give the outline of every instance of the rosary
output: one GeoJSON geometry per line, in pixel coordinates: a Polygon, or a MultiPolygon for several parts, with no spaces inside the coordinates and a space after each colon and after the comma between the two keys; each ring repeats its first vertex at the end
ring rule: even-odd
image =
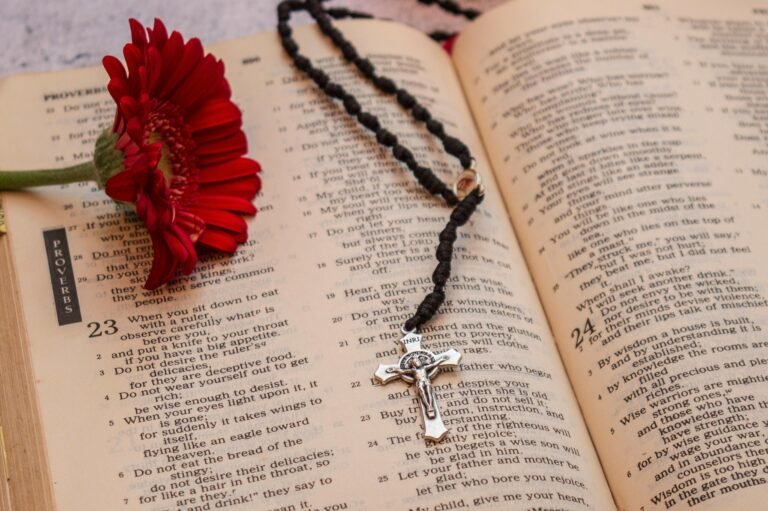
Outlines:
{"type": "MultiPolygon", "coordinates": [[[[278,7],[278,31],[283,48],[292,59],[295,66],[309,77],[329,97],[340,101],[348,113],[363,126],[374,133],[378,143],[390,149],[394,157],[410,169],[421,186],[454,208],[447,224],[439,235],[439,243],[436,250],[437,266],[432,275],[433,290],[424,297],[413,316],[409,318],[401,328],[403,335],[399,342],[404,353],[396,364],[380,365],[374,374],[376,381],[383,384],[399,379],[416,386],[425,431],[424,439],[435,442],[441,441],[448,432],[441,418],[431,381],[443,367],[457,367],[462,355],[454,349],[435,354],[421,347],[422,336],[418,330],[434,316],[445,298],[445,286],[450,275],[453,246],[457,236],[457,229],[466,223],[483,199],[484,192],[474,159],[466,145],[458,139],[445,133],[443,124],[432,117],[431,113],[406,90],[396,85],[394,81],[377,73],[373,63],[358,54],[356,49],[333,24],[332,18],[371,18],[369,15],[340,8],[324,9],[320,0],[283,0],[278,7]],[[293,11],[307,11],[313,17],[321,31],[341,52],[346,60],[355,65],[365,78],[384,94],[395,97],[397,102],[417,121],[425,124],[428,131],[441,141],[446,152],[458,159],[463,169],[453,186],[449,187],[428,168],[419,164],[411,151],[399,142],[397,136],[382,126],[376,116],[363,110],[357,99],[299,52],[299,46],[292,37],[292,30],[288,22],[293,11]]],[[[451,0],[418,0],[426,4],[435,3],[449,12],[472,19],[478,15],[477,11],[462,9],[451,0]]],[[[446,39],[448,34],[437,32],[431,35],[436,40],[446,39]]]]}

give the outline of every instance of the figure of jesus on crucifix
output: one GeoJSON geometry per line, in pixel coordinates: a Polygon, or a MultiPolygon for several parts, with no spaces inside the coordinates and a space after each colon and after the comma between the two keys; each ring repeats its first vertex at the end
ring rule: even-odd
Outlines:
{"type": "Polygon", "coordinates": [[[416,356],[410,359],[410,367],[405,369],[398,367],[389,367],[385,370],[389,373],[397,373],[405,381],[410,383],[415,382],[419,393],[419,397],[423,405],[426,409],[426,414],[429,419],[433,419],[436,417],[434,393],[431,384],[431,380],[439,370],[438,366],[449,359],[443,354],[427,365],[422,364],[420,357],[416,356]]]}
{"type": "Polygon", "coordinates": [[[415,383],[425,431],[424,438],[429,441],[438,442],[444,438],[448,431],[442,421],[431,381],[443,367],[456,367],[461,359],[461,354],[453,348],[442,353],[436,354],[421,348],[421,335],[415,332],[407,332],[399,341],[405,351],[397,364],[385,365],[380,365],[375,373],[375,379],[380,383],[385,384],[400,378],[407,383],[415,383]]]}

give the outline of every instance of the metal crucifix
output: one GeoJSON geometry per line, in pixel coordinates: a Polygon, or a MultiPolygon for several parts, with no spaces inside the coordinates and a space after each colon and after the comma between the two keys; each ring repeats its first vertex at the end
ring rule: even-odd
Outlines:
{"type": "Polygon", "coordinates": [[[399,341],[405,351],[397,363],[389,365],[380,365],[375,372],[375,380],[382,384],[386,384],[393,380],[400,379],[410,384],[415,382],[418,393],[418,399],[422,413],[423,422],[425,431],[424,438],[429,441],[438,442],[442,440],[448,432],[441,418],[431,381],[439,372],[442,367],[457,367],[462,355],[454,348],[438,354],[422,349],[421,344],[422,335],[413,331],[406,333],[399,341]]]}

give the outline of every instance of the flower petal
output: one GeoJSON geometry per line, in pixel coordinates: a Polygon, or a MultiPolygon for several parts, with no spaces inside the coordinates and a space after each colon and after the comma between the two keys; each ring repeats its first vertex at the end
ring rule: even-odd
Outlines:
{"type": "Polygon", "coordinates": [[[242,198],[223,195],[218,195],[200,194],[195,201],[195,206],[202,208],[218,208],[243,214],[251,215],[256,213],[256,207],[248,200],[242,198]]]}
{"type": "Polygon", "coordinates": [[[220,98],[216,98],[206,102],[197,109],[192,115],[187,118],[188,128],[194,133],[219,127],[225,125],[236,124],[241,126],[242,118],[242,114],[240,110],[234,103],[227,99],[220,98]]]}
{"type": "Polygon", "coordinates": [[[150,45],[157,48],[158,50],[162,50],[164,46],[168,39],[168,34],[165,26],[161,20],[155,17],[153,28],[150,37],[150,45]]]}
{"type": "Polygon", "coordinates": [[[231,137],[223,140],[218,140],[204,144],[197,148],[196,152],[202,166],[208,166],[223,163],[228,160],[237,158],[243,155],[247,152],[247,141],[244,133],[240,131],[231,137]]]}
{"type": "Polygon", "coordinates": [[[147,43],[147,36],[144,28],[142,24],[134,18],[130,18],[129,23],[132,36],[132,40],[133,44],[140,48],[144,48],[147,43]]]}
{"type": "Polygon", "coordinates": [[[127,118],[131,118],[139,115],[139,106],[135,99],[131,96],[126,94],[122,96],[118,102],[120,111],[123,116],[127,118]]]}
{"type": "Polygon", "coordinates": [[[216,74],[217,65],[216,60],[212,55],[208,54],[203,58],[187,77],[185,77],[184,81],[176,90],[170,98],[172,102],[185,111],[191,110],[194,104],[200,100],[208,98],[223,77],[216,74]]]}
{"type": "Polygon", "coordinates": [[[206,228],[205,222],[195,215],[185,209],[180,209],[176,211],[176,215],[174,221],[174,226],[177,226],[186,233],[192,243],[196,242],[199,237],[206,228]]]}
{"type": "Polygon", "coordinates": [[[171,228],[174,235],[183,246],[188,256],[183,261],[181,269],[183,274],[187,275],[191,273],[197,263],[198,259],[197,253],[194,244],[190,238],[189,234],[175,224],[171,226],[171,228]]]}
{"type": "Polygon", "coordinates": [[[115,79],[120,79],[126,82],[128,78],[125,69],[120,61],[116,57],[108,55],[102,59],[102,63],[110,78],[115,79]]]}
{"type": "Polygon", "coordinates": [[[155,289],[167,283],[175,274],[178,265],[164,239],[160,234],[152,234],[153,261],[151,269],[144,287],[149,290],[155,289]]]}
{"type": "Polygon", "coordinates": [[[184,50],[183,38],[179,33],[174,31],[163,48],[161,54],[161,58],[163,67],[156,91],[159,98],[164,99],[165,96],[161,94],[164,87],[174,72],[184,50]]]}
{"type": "Polygon", "coordinates": [[[142,64],[143,60],[143,52],[139,47],[131,43],[129,43],[123,46],[123,55],[126,62],[126,68],[127,66],[129,77],[131,73],[136,72],[137,68],[142,64]]]}
{"type": "Polygon", "coordinates": [[[214,209],[208,209],[195,206],[187,209],[205,221],[206,225],[218,227],[234,233],[241,233],[247,231],[247,225],[244,219],[238,215],[227,211],[214,209]]]}
{"type": "Polygon", "coordinates": [[[126,124],[126,132],[131,138],[135,143],[141,145],[144,140],[144,128],[139,118],[135,117],[130,118],[126,124]]]}
{"type": "Polygon", "coordinates": [[[117,78],[112,78],[108,83],[107,88],[110,94],[115,101],[119,103],[122,97],[131,93],[130,92],[127,82],[121,79],[117,78]]]}
{"type": "Polygon", "coordinates": [[[162,58],[158,49],[151,45],[147,51],[147,64],[148,76],[147,91],[152,94],[156,89],[162,73],[162,58]]]}
{"type": "Polygon", "coordinates": [[[247,158],[239,158],[234,160],[228,161],[222,164],[203,167],[199,168],[199,174],[198,179],[201,184],[213,183],[221,181],[226,181],[234,179],[253,176],[261,170],[260,165],[254,160],[247,158]]]}
{"type": "Polygon", "coordinates": [[[122,171],[109,178],[105,184],[105,193],[110,197],[116,200],[126,202],[135,202],[137,197],[138,189],[138,184],[135,178],[135,173],[128,171],[122,171]]]}
{"type": "Polygon", "coordinates": [[[184,45],[182,56],[175,69],[164,85],[162,89],[158,94],[161,97],[169,97],[178,87],[182,85],[187,76],[191,73],[203,57],[203,49],[199,39],[193,38],[184,45]]]}
{"type": "Polygon", "coordinates": [[[261,181],[257,175],[251,178],[241,179],[230,181],[204,185],[200,189],[201,193],[216,195],[228,195],[245,199],[250,200],[257,194],[261,187],[261,181]]]}
{"type": "Polygon", "coordinates": [[[235,253],[238,244],[232,235],[221,230],[212,228],[206,230],[199,238],[198,243],[216,250],[228,253],[235,253]]]}
{"type": "Polygon", "coordinates": [[[237,123],[232,123],[234,124],[220,126],[216,128],[197,133],[193,137],[195,144],[199,147],[225,140],[230,139],[233,137],[238,136],[241,130],[241,126],[237,123]]]}

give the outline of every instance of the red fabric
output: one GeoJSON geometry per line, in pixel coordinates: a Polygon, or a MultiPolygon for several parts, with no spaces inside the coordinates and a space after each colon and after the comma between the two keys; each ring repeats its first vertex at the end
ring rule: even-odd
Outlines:
{"type": "Polygon", "coordinates": [[[447,53],[452,54],[453,48],[456,41],[458,37],[458,33],[455,33],[447,39],[443,41],[442,46],[447,53]]]}
{"type": "Polygon", "coordinates": [[[242,129],[241,112],[230,99],[230,87],[224,76],[224,65],[211,54],[205,55],[200,40],[193,38],[185,43],[179,32],[168,33],[161,20],[155,20],[153,28],[145,28],[133,18],[130,22],[132,41],[124,46],[125,66],[114,56],[105,56],[103,64],[110,78],[108,89],[117,106],[113,131],[120,134],[116,147],[124,153],[124,169],[106,182],[106,193],[114,199],[135,204],[138,215],[147,227],[152,241],[153,263],[144,288],[154,289],[170,281],[180,269],[183,274],[191,273],[198,259],[197,246],[203,246],[230,253],[247,240],[247,226],[241,215],[254,215],[256,210],[251,201],[261,188],[259,163],[243,156],[247,153],[247,141],[242,129]]]}

